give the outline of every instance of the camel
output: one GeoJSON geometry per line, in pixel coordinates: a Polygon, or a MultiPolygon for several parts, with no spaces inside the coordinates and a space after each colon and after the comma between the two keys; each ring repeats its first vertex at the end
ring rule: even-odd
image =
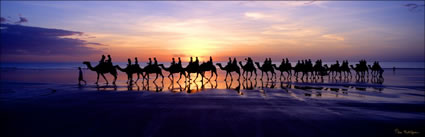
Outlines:
{"type": "Polygon", "coordinates": [[[280,76],[280,80],[283,74],[283,76],[285,75],[282,73],[286,72],[288,75],[289,78],[291,74],[291,71],[292,67],[291,67],[289,63],[289,65],[285,64],[282,63],[278,68],[275,64],[272,65],[274,68],[275,69],[280,71],[281,72],[280,76]]]}
{"type": "Polygon", "coordinates": [[[274,75],[276,78],[276,73],[275,73],[273,68],[272,66],[268,67],[265,67],[264,64],[261,66],[260,66],[259,62],[255,62],[256,66],[257,64],[258,70],[259,68],[262,72],[262,74],[260,80],[262,80],[263,74],[265,71],[267,78],[267,80],[269,80],[268,73],[270,71],[272,75],[270,79],[272,79],[274,75]]]}
{"type": "Polygon", "coordinates": [[[254,79],[256,79],[257,75],[255,66],[251,63],[251,64],[246,63],[244,66],[240,60],[239,63],[243,71],[242,75],[244,75],[246,71],[246,77],[244,78],[248,78],[248,74],[250,71],[250,75],[249,79],[251,79],[252,75],[254,74],[252,74],[254,71],[255,77],[254,79]]]}
{"type": "Polygon", "coordinates": [[[356,74],[356,78],[358,75],[359,79],[360,77],[364,77],[366,72],[366,70],[361,67],[359,67],[359,64],[356,64],[356,67],[352,67],[354,66],[352,65],[349,66],[354,70],[355,70],[356,74]]]}
{"type": "Polygon", "coordinates": [[[190,62],[186,67],[185,69],[184,67],[184,71],[188,73],[187,74],[186,78],[188,78],[190,82],[191,78],[190,80],[190,74],[192,73],[196,73],[196,77],[195,77],[194,81],[198,78],[199,74],[204,75],[200,72],[199,65],[200,64],[194,63],[190,64],[190,62]]]}
{"type": "Polygon", "coordinates": [[[133,74],[137,72],[135,70],[133,66],[134,65],[127,66],[126,68],[122,68],[118,65],[115,65],[114,67],[119,70],[126,73],[128,77],[128,79],[126,83],[131,84],[133,80],[132,77],[133,74]]]}
{"type": "Polygon", "coordinates": [[[169,67],[168,68],[164,67],[164,65],[163,64],[159,64],[160,67],[164,70],[169,72],[168,78],[172,79],[169,77],[171,76],[174,81],[174,77],[173,74],[175,73],[179,73],[180,75],[179,79],[177,80],[179,81],[181,79],[182,75],[185,76],[185,72],[183,67],[180,65],[176,64],[172,65],[169,67]]]}
{"type": "Polygon", "coordinates": [[[108,63],[103,63],[96,65],[98,66],[92,67],[92,66],[90,62],[88,61],[84,61],[83,64],[87,65],[88,69],[92,71],[95,71],[97,74],[97,80],[95,84],[98,84],[99,76],[100,74],[105,80],[107,85],[108,83],[108,81],[104,75],[106,73],[110,73],[114,78],[113,84],[115,84],[117,77],[117,72],[115,68],[112,64],[108,63]]]}
{"type": "Polygon", "coordinates": [[[330,75],[329,76],[333,75],[332,76],[332,77],[336,77],[338,74],[339,72],[341,78],[341,70],[339,64],[332,64],[329,69],[329,73],[330,75]]]}
{"type": "Polygon", "coordinates": [[[204,63],[206,62],[202,63],[199,67],[199,71],[201,72],[201,76],[206,78],[205,75],[206,70],[207,71],[211,71],[211,75],[210,78],[207,78],[209,81],[213,76],[215,73],[216,78],[215,81],[216,81],[218,76],[216,67],[211,63],[213,62],[209,63],[204,63]]]}
{"type": "Polygon", "coordinates": [[[240,78],[240,70],[239,66],[230,64],[231,65],[227,65],[224,67],[220,64],[222,63],[217,63],[217,64],[221,70],[225,70],[226,72],[225,82],[227,79],[227,75],[228,77],[229,73],[232,81],[233,79],[231,72],[236,72],[238,75],[238,81],[240,78]]]}
{"type": "Polygon", "coordinates": [[[384,71],[381,67],[374,64],[372,68],[369,64],[368,67],[371,71],[372,78],[373,77],[377,77],[379,74],[379,78],[380,76],[381,78],[384,71]]]}
{"type": "Polygon", "coordinates": [[[146,66],[146,67],[142,69],[146,76],[147,76],[147,80],[149,80],[149,74],[156,74],[156,77],[154,81],[156,81],[158,77],[158,75],[161,75],[163,81],[164,77],[165,76],[163,76],[161,68],[160,69],[159,65],[150,65],[146,66]]]}
{"type": "Polygon", "coordinates": [[[344,73],[344,77],[348,77],[348,76],[352,77],[352,76],[348,63],[348,59],[347,61],[343,61],[343,62],[340,68],[340,71],[344,73]]]}

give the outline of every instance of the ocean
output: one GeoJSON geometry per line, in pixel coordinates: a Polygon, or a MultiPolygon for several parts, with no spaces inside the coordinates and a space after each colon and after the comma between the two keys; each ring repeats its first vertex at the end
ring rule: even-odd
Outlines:
{"type": "MultiPolygon", "coordinates": [[[[34,62],[26,63],[10,63],[12,62],[5,63],[1,62],[3,63],[0,63],[0,69],[41,69],[39,70],[48,69],[76,69],[79,67],[86,68],[86,66],[80,62],[74,62],[52,63],[32,63],[34,62]]],[[[425,68],[425,63],[423,62],[380,62],[381,67],[385,69],[386,68],[414,68],[416,69],[421,68],[425,68]]],[[[128,62],[114,62],[114,65],[120,65],[121,67],[125,67],[127,63],[128,62]]],[[[170,62],[159,62],[159,64],[164,64],[167,68],[170,64],[170,62]]],[[[328,64],[329,67],[330,65],[331,64],[335,64],[335,62],[323,62],[323,64],[328,64]]],[[[147,65],[147,63],[143,62],[139,63],[142,67],[147,65]]],[[[349,62],[350,65],[353,65],[359,63],[357,62],[349,62]]],[[[280,65],[281,62],[273,62],[273,64],[280,65]]],[[[187,66],[187,62],[182,62],[183,66],[187,66]]],[[[291,62],[292,66],[296,66],[294,65],[298,62],[291,62]]],[[[214,62],[216,63],[220,63],[225,64],[228,62],[214,62]]],[[[94,66],[97,62],[92,62],[94,66]]],[[[371,66],[373,62],[368,62],[371,66]]]]}

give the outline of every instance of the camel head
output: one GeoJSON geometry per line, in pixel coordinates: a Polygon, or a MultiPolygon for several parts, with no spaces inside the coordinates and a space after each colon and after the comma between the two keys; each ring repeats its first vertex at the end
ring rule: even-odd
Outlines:
{"type": "Polygon", "coordinates": [[[216,63],[216,65],[221,66],[221,63],[216,63]]]}
{"type": "Polygon", "coordinates": [[[90,62],[88,61],[84,61],[83,64],[90,64],[90,62]]]}

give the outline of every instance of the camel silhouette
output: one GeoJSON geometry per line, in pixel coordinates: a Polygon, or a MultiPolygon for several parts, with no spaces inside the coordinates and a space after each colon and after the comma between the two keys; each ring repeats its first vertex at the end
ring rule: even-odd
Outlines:
{"type": "Polygon", "coordinates": [[[361,78],[359,77],[364,77],[365,75],[365,70],[361,67],[359,67],[359,64],[356,64],[356,67],[355,67],[352,65],[349,66],[356,72],[356,78],[358,77],[361,78]]]}
{"type": "Polygon", "coordinates": [[[194,82],[198,77],[200,73],[202,76],[202,72],[201,74],[199,67],[199,62],[193,62],[192,58],[191,56],[189,64],[184,68],[184,71],[188,73],[187,74],[185,78],[186,79],[187,77],[189,81],[191,80],[190,76],[192,76],[189,74],[194,73],[196,74],[195,80],[194,78],[194,82]]]}
{"type": "Polygon", "coordinates": [[[277,64],[274,64],[272,65],[274,69],[275,69],[281,72],[280,75],[280,79],[279,77],[280,81],[283,75],[284,79],[286,79],[284,75],[284,71],[285,72],[287,73],[287,77],[290,77],[291,76],[291,72],[292,68],[290,63],[288,64],[283,61],[282,60],[281,66],[280,64],[278,68],[276,65],[277,64]]]}
{"type": "Polygon", "coordinates": [[[131,65],[127,66],[126,68],[122,68],[118,65],[115,65],[115,68],[121,71],[126,73],[128,77],[128,81],[127,79],[126,83],[131,84],[133,80],[132,77],[132,76],[135,72],[135,71],[131,65]]]}
{"type": "Polygon", "coordinates": [[[344,60],[340,68],[340,71],[344,73],[344,77],[348,77],[348,76],[352,77],[352,76],[349,66],[348,60],[345,61],[344,60]]]}
{"type": "Polygon", "coordinates": [[[328,75],[334,77],[338,76],[338,72],[340,75],[339,75],[341,78],[341,69],[339,64],[337,60],[337,63],[336,64],[332,64],[329,69],[329,70],[330,75],[328,75]]]}
{"type": "Polygon", "coordinates": [[[227,79],[227,75],[228,77],[229,73],[232,81],[233,79],[231,72],[236,72],[238,75],[238,81],[240,78],[240,70],[239,65],[238,67],[236,63],[236,65],[232,63],[229,64],[224,67],[223,67],[221,63],[217,63],[217,67],[218,65],[220,69],[226,71],[226,75],[224,80],[226,81],[227,79]]]}
{"type": "Polygon", "coordinates": [[[379,62],[375,61],[372,67],[369,65],[368,64],[368,68],[372,71],[371,72],[372,77],[378,77],[376,76],[382,77],[382,75],[384,71],[380,65],[379,66],[379,62]]]}
{"type": "Polygon", "coordinates": [[[207,71],[211,71],[211,75],[210,78],[207,78],[208,81],[212,78],[215,73],[216,78],[215,81],[216,81],[218,76],[216,67],[211,63],[213,62],[208,63],[208,62],[206,63],[202,63],[199,67],[200,70],[198,71],[200,71],[202,75],[201,76],[206,78],[205,76],[205,72],[207,71]]]}
{"type": "Polygon", "coordinates": [[[114,77],[113,85],[114,84],[115,84],[117,77],[117,72],[115,68],[112,64],[113,63],[101,63],[93,67],[89,61],[84,61],[83,64],[85,64],[89,70],[94,71],[97,73],[97,79],[95,83],[96,84],[98,84],[99,79],[99,75],[101,75],[105,80],[107,85],[109,83],[104,74],[109,73],[114,77]]]}
{"type": "Polygon", "coordinates": [[[269,72],[271,72],[271,76],[272,75],[270,79],[272,79],[274,75],[276,78],[276,72],[275,74],[274,69],[271,64],[269,67],[263,64],[264,65],[260,66],[259,62],[256,62],[254,63],[258,66],[256,67],[261,70],[262,74],[260,79],[261,81],[263,77],[263,73],[266,73],[267,79],[268,81],[269,79],[268,71],[269,72]]]}
{"type": "Polygon", "coordinates": [[[255,79],[257,78],[257,72],[256,74],[257,69],[255,68],[254,64],[250,63],[247,62],[244,66],[240,60],[239,63],[243,71],[242,74],[245,78],[249,79],[251,79],[252,76],[254,72],[255,76],[254,80],[255,79]],[[248,78],[248,73],[250,73],[250,77],[248,78]],[[246,78],[244,75],[246,72],[246,78]]]}
{"type": "MultiPolygon", "coordinates": [[[[142,69],[145,74],[144,78],[146,75],[146,79],[149,80],[150,76],[148,75],[152,74],[156,74],[156,78],[154,79],[154,83],[157,80],[159,75],[162,77],[162,81],[164,78],[164,76],[163,76],[161,68],[160,69],[159,65],[154,65],[158,63],[153,63],[155,64],[149,65],[147,66],[142,69]]],[[[154,59],[156,60],[155,57],[154,59]]]]}
{"type": "Polygon", "coordinates": [[[179,79],[176,81],[179,81],[181,79],[182,75],[185,76],[185,71],[181,64],[173,64],[169,67],[168,68],[164,67],[164,65],[163,64],[159,64],[160,67],[164,70],[168,72],[169,72],[168,78],[173,80],[174,80],[174,75],[172,74],[177,73],[181,74],[180,75],[179,79]],[[170,77],[171,75],[171,78],[170,77]]]}

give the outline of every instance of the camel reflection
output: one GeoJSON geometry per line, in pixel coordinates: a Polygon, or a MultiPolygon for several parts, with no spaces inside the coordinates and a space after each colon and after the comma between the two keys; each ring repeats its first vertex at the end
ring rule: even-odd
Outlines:
{"type": "Polygon", "coordinates": [[[233,82],[234,84],[233,80],[229,80],[231,81],[225,81],[226,85],[226,89],[229,89],[237,91],[237,92],[239,95],[243,95],[245,93],[241,92],[241,84],[240,80],[238,80],[234,81],[237,83],[237,86],[233,88],[232,89],[233,82]]]}

